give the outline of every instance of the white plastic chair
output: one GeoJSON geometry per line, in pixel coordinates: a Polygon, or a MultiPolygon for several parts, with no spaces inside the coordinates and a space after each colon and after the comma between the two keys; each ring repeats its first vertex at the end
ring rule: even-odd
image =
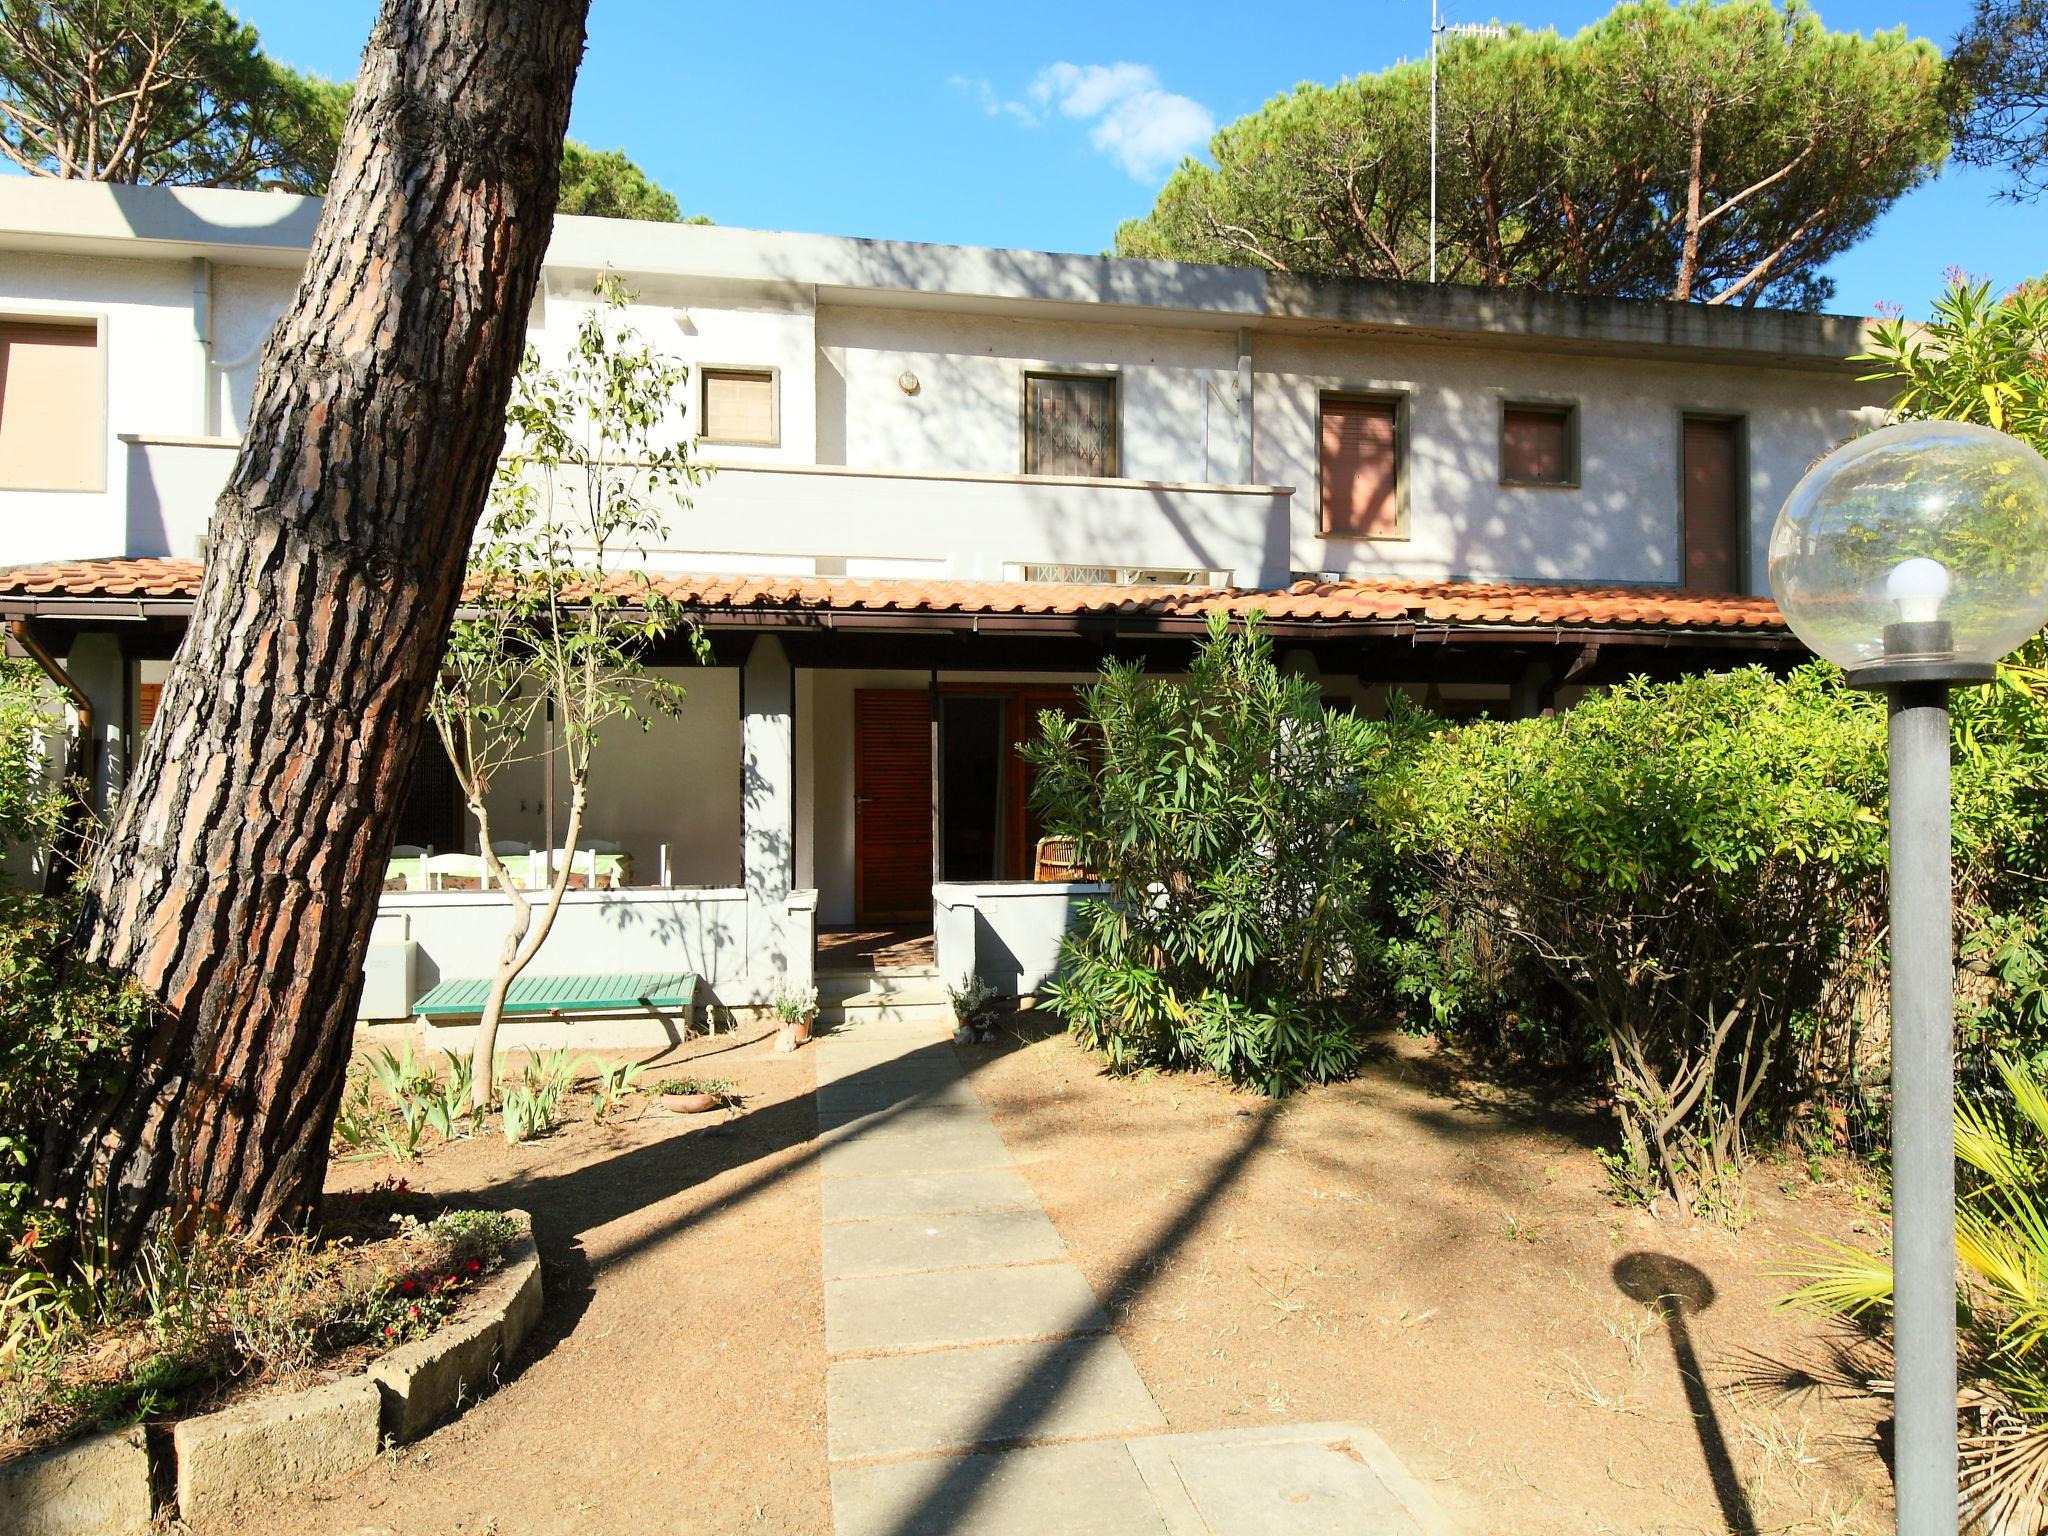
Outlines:
{"type": "Polygon", "coordinates": [[[391,849],[387,866],[401,862],[418,861],[419,871],[409,870],[402,872],[407,892],[425,889],[424,863],[431,855],[432,849],[420,845],[400,844],[391,849]]]}
{"type": "Polygon", "coordinates": [[[486,874],[485,864],[480,855],[451,853],[431,856],[424,861],[429,890],[446,889],[442,882],[449,877],[477,880],[481,887],[486,874]]]}

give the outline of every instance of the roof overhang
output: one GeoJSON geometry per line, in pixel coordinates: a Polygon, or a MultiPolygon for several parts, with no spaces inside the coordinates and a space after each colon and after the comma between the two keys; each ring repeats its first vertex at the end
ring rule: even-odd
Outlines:
{"type": "MultiPolygon", "coordinates": [[[[708,295],[757,293],[814,303],[874,305],[1104,320],[1104,309],[1128,311],[1122,321],[1210,328],[1412,336],[1529,350],[1644,356],[1847,373],[1867,346],[1859,318],[1766,309],[1270,273],[1261,269],[569,216],[556,218],[546,265],[572,280],[610,269],[653,294],[692,284],[708,295]]],[[[170,255],[295,269],[302,264],[320,214],[321,199],[281,193],[143,186],[0,177],[0,248],[105,256],[170,255]]]]}

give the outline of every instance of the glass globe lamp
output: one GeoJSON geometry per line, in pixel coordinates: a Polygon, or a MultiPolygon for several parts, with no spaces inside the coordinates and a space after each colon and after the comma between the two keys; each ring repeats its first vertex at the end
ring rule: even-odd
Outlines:
{"type": "Polygon", "coordinates": [[[1996,664],[2048,622],[2048,459],[2012,436],[1968,422],[1922,421],[1890,426],[1846,443],[1805,474],[1781,509],[1770,539],[1768,568],[1771,590],[1790,627],[1812,650],[1842,666],[1859,685],[1982,681],[1993,677],[1996,664]]]}

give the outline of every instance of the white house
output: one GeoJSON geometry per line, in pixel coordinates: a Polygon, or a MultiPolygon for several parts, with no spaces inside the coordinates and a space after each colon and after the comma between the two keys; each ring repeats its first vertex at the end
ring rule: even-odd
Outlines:
{"type": "MultiPolygon", "coordinates": [[[[677,425],[716,468],[648,564],[708,627],[715,665],[674,662],[690,694],[681,716],[601,746],[590,828],[619,887],[575,892],[543,971],[694,969],[724,1004],[759,1003],[856,930],[938,930],[948,972],[975,965],[1008,990],[1037,986],[1075,890],[1040,873],[1019,738],[1112,653],[1175,669],[1211,607],[1265,612],[1288,665],[1317,673],[1330,700],[1366,711],[1404,687],[1448,710],[1529,711],[1602,680],[1801,654],[1762,592],[1764,534],[1786,492],[1811,461],[1876,418],[1874,390],[1855,381],[1861,323],[1833,316],[1292,277],[1247,270],[562,217],[530,323],[542,355],[565,344],[604,269],[633,290],[632,324],[690,368],[677,425]]],[[[207,521],[235,451],[262,343],[297,282],[318,202],[286,195],[105,186],[0,178],[0,618],[88,701],[85,744],[101,797],[117,794],[196,592],[207,521]]],[[[402,1015],[437,980],[488,971],[504,912],[486,891],[391,890],[365,1012],[402,1015]]],[[[475,849],[433,747],[417,769],[400,841],[447,853],[475,849]]],[[[498,833],[545,846],[550,824],[539,771],[499,786],[498,833]]]]}

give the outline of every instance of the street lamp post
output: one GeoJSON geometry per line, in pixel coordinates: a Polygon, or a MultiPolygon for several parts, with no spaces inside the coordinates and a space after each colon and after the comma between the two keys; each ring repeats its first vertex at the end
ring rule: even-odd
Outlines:
{"type": "Polygon", "coordinates": [[[1771,589],[1790,626],[1811,649],[1843,666],[1852,684],[1888,693],[1895,1373],[1895,1481],[1899,1531],[1914,1536],[1951,1536],[1958,1530],[1953,1119],[1953,992],[1948,689],[1993,680],[1998,662],[2048,622],[2048,461],[2024,443],[1986,427],[1934,420],[1890,426],[1852,441],[1815,466],[1792,491],[1773,528],[1768,559],[1771,589]]]}

